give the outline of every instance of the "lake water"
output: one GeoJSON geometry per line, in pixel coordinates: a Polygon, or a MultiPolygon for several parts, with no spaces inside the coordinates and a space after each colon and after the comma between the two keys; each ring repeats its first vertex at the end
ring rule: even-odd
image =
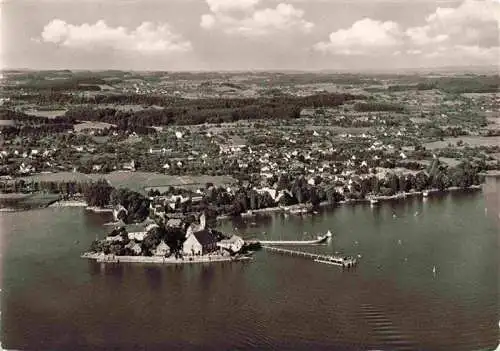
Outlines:
{"type": "Polygon", "coordinates": [[[367,205],[345,205],[305,218],[273,216],[224,223],[221,228],[228,231],[235,227],[244,238],[310,238],[331,229],[335,235],[328,245],[303,248],[312,252],[359,254],[363,257],[358,268],[346,270],[300,258],[283,256],[263,251],[257,252],[252,262],[175,266],[119,264],[106,265],[78,258],[96,236],[103,237],[107,229],[101,225],[110,219],[74,207],[1,214],[2,242],[2,261],[1,339],[3,348],[28,350],[169,349],[312,349],[460,350],[493,349],[498,344],[499,298],[499,231],[498,182],[490,177],[485,191],[456,194],[378,204],[374,209],[367,205]]]}

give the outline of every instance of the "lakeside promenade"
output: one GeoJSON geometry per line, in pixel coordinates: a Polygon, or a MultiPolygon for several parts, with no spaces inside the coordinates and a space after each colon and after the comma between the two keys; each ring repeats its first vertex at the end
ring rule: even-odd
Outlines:
{"type": "Polygon", "coordinates": [[[101,253],[84,253],[80,257],[94,260],[101,263],[143,263],[166,264],[184,264],[207,263],[225,262],[246,261],[254,259],[248,255],[229,256],[217,254],[211,254],[199,256],[185,256],[181,258],[157,256],[121,256],[109,254],[108,255],[101,253]]]}

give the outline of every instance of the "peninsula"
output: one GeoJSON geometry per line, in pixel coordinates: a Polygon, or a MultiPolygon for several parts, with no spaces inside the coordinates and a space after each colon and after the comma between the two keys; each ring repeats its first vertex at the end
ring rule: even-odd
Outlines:
{"type": "Polygon", "coordinates": [[[193,222],[189,223],[178,220],[172,220],[164,221],[158,218],[153,219],[149,217],[141,226],[135,225],[126,225],[122,222],[118,222],[114,230],[109,233],[107,237],[102,240],[95,240],[88,251],[81,256],[84,258],[93,259],[99,262],[132,262],[172,264],[235,261],[251,259],[251,252],[249,248],[255,244],[248,244],[240,237],[236,235],[227,235],[206,226],[206,218],[203,212],[199,217],[199,223],[193,222]]]}

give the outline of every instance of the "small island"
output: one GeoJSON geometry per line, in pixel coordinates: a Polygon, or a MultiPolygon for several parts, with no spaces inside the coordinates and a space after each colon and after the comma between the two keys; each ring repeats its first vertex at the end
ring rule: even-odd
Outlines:
{"type": "Polygon", "coordinates": [[[103,240],[94,240],[88,252],[84,253],[81,257],[95,260],[99,262],[134,262],[175,264],[251,260],[251,249],[256,243],[247,243],[240,237],[236,235],[227,235],[214,229],[207,227],[205,213],[199,216],[198,223],[177,219],[147,218],[143,223],[127,225],[123,222],[118,222],[115,228],[103,240]]]}

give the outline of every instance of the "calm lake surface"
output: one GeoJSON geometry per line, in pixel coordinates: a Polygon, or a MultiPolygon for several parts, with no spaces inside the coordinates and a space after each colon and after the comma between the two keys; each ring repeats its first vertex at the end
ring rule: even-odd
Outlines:
{"type": "Polygon", "coordinates": [[[237,226],[238,233],[246,238],[310,238],[331,229],[335,236],[328,245],[303,248],[312,252],[333,253],[337,251],[362,256],[359,267],[348,270],[295,257],[287,257],[263,251],[257,252],[252,262],[173,266],[119,264],[105,265],[78,258],[96,236],[103,237],[109,228],[101,226],[110,218],[75,208],[49,209],[1,214],[2,244],[2,261],[1,339],[3,348],[28,350],[169,349],[310,349],[459,350],[494,349],[498,343],[499,299],[499,234],[498,180],[489,177],[485,191],[436,196],[424,201],[417,199],[378,204],[374,209],[367,205],[346,205],[325,211],[316,216],[300,218],[278,215],[223,223],[220,228],[228,232],[237,226]]]}

